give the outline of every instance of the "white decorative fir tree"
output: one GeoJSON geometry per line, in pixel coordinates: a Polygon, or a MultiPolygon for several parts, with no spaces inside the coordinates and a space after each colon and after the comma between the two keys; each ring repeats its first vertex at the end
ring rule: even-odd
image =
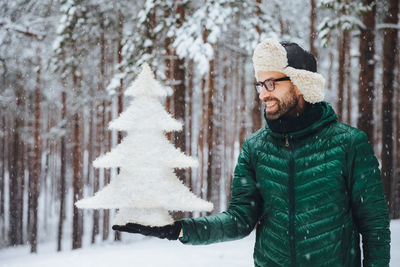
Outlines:
{"type": "Polygon", "coordinates": [[[168,211],[209,211],[213,210],[213,204],[198,198],[178,179],[174,172],[174,168],[198,167],[197,160],[187,156],[171,144],[165,136],[165,132],[178,131],[182,130],[182,124],[173,118],[164,108],[158,98],[167,96],[165,89],[155,80],[149,65],[145,63],[141,72],[136,79],[126,91],[124,95],[135,97],[129,107],[116,119],[109,123],[109,129],[113,129],[127,132],[126,137],[114,149],[93,161],[93,166],[97,168],[105,168],[120,167],[120,173],[110,183],[92,197],[82,199],[74,204],[79,208],[106,209],[119,209],[113,223],[121,225],[131,222],[149,226],[161,226],[174,223],[168,211]]]}

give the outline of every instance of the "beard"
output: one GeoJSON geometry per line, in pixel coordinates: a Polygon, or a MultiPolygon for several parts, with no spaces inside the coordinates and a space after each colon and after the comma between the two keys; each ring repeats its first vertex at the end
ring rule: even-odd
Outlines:
{"type": "Polygon", "coordinates": [[[276,104],[277,108],[273,111],[268,111],[266,108],[266,117],[270,120],[274,120],[282,117],[285,118],[285,116],[296,108],[298,104],[298,97],[295,92],[294,87],[292,86],[286,95],[283,96],[282,99],[274,98],[275,97],[270,97],[264,100],[264,102],[271,101],[276,101],[277,105],[276,104]]]}

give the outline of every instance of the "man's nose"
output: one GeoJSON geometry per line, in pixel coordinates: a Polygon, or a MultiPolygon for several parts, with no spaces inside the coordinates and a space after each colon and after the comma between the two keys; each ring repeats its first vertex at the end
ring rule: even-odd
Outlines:
{"type": "Polygon", "coordinates": [[[267,90],[263,87],[262,91],[259,94],[259,99],[263,101],[265,101],[268,97],[272,96],[272,92],[271,92],[267,90]]]}

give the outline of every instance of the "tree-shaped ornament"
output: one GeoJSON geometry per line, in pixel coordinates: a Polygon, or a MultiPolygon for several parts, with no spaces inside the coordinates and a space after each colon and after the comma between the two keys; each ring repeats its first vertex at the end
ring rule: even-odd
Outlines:
{"type": "Polygon", "coordinates": [[[199,166],[197,160],[187,156],[169,142],[165,135],[166,132],[182,130],[182,123],[174,119],[164,108],[160,101],[160,97],[166,97],[166,91],[155,79],[149,66],[145,63],[141,72],[137,78],[125,92],[125,96],[135,97],[129,107],[116,119],[109,123],[109,129],[113,129],[127,132],[126,137],[113,149],[104,155],[99,157],[92,163],[95,168],[105,168],[120,167],[120,173],[106,186],[92,197],[86,198],[78,201],[74,204],[79,208],[106,209],[119,209],[114,219],[114,224],[122,225],[131,222],[152,226],[160,226],[174,223],[168,211],[209,211],[213,210],[213,204],[196,197],[177,177],[174,172],[174,168],[186,168],[199,166]]]}

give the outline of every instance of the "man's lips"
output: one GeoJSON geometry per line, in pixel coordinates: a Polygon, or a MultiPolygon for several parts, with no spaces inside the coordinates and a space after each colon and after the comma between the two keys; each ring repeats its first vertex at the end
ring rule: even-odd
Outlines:
{"type": "Polygon", "coordinates": [[[276,101],[267,101],[269,102],[265,102],[265,106],[268,108],[270,108],[276,105],[276,101]]]}

